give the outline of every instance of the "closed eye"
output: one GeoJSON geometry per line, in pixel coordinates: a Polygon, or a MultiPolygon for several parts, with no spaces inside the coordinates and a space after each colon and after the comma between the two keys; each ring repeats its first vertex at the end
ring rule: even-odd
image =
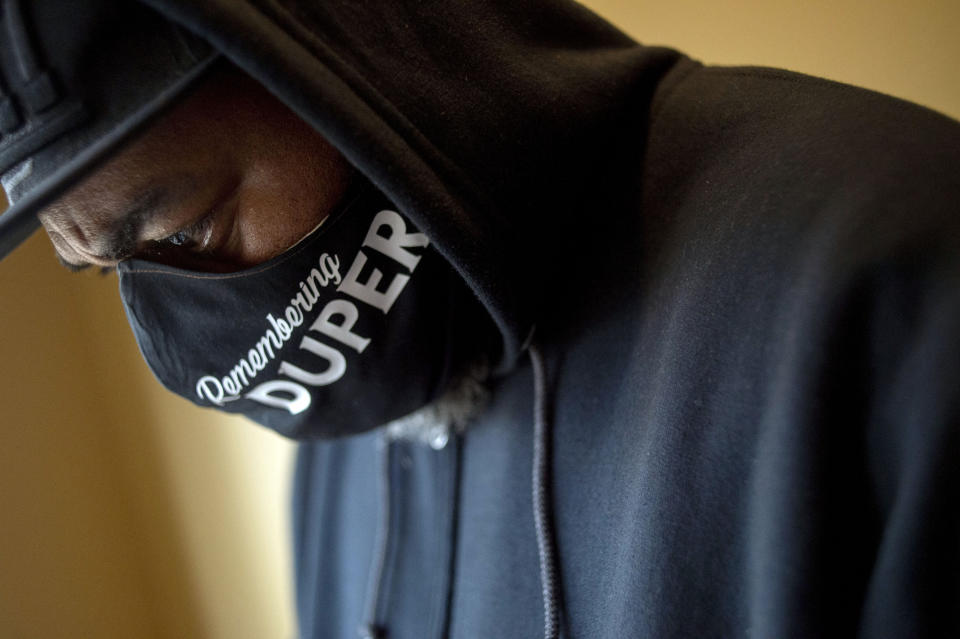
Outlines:
{"type": "Polygon", "coordinates": [[[164,238],[151,242],[151,249],[156,250],[178,249],[202,252],[209,249],[214,217],[214,211],[211,210],[196,221],[164,238]]]}

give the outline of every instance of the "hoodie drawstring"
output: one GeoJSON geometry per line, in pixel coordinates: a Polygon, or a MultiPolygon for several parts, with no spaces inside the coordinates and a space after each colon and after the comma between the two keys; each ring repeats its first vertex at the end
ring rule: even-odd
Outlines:
{"type": "Polygon", "coordinates": [[[551,422],[547,406],[546,376],[542,354],[537,344],[530,344],[529,351],[533,371],[534,387],[534,429],[532,479],[532,500],[538,550],[544,618],[544,639],[555,639],[559,638],[560,613],[562,606],[553,517],[551,467],[551,422]]]}
{"type": "Polygon", "coordinates": [[[367,603],[366,620],[357,631],[361,639],[380,639],[386,635],[385,629],[379,626],[376,621],[377,616],[390,541],[391,520],[392,514],[390,456],[391,442],[385,437],[381,437],[377,444],[381,457],[379,469],[380,473],[379,480],[380,486],[379,523],[375,547],[371,565],[371,574],[369,582],[369,591],[366,599],[367,603]]]}
{"type": "MultiPolygon", "coordinates": [[[[544,621],[544,639],[558,639],[562,606],[552,506],[551,441],[551,422],[547,404],[547,388],[545,368],[539,345],[531,344],[529,350],[534,382],[534,416],[532,482],[532,502],[538,552],[544,621]]],[[[380,442],[382,456],[380,468],[381,497],[380,508],[380,528],[371,568],[370,590],[368,597],[367,621],[359,628],[359,635],[365,639],[375,639],[386,636],[385,629],[377,625],[376,618],[389,544],[391,508],[390,486],[390,443],[385,439],[380,442]]]]}

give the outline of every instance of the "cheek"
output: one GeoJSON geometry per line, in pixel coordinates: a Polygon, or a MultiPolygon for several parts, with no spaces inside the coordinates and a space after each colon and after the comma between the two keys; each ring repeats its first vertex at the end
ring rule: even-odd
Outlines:
{"type": "Polygon", "coordinates": [[[256,190],[244,194],[241,198],[236,223],[237,241],[241,248],[242,261],[248,264],[260,263],[280,254],[293,245],[311,230],[327,215],[329,211],[317,211],[308,198],[297,194],[266,192],[256,190]]]}
{"type": "Polygon", "coordinates": [[[276,161],[258,167],[246,176],[239,201],[236,226],[245,262],[258,263],[278,255],[296,243],[311,231],[340,204],[349,184],[352,169],[345,160],[321,156],[319,163],[316,154],[308,158],[285,157],[285,161],[276,161]]]}

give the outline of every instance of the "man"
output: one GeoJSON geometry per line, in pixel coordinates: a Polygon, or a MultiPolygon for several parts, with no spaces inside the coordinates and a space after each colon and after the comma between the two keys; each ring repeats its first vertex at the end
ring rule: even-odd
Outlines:
{"type": "Polygon", "coordinates": [[[161,382],[199,404],[237,411],[306,443],[299,454],[296,519],[298,604],[303,636],[458,636],[845,636],[949,636],[957,631],[957,416],[960,373],[960,259],[957,208],[960,128],[952,121],[890,98],[777,70],[705,68],[674,51],[641,47],[573,4],[434,6],[157,2],[154,10],[87,3],[61,34],[65,8],[53,2],[9,9],[3,61],[10,107],[0,154],[13,209],[2,220],[7,250],[32,229],[38,213],[64,263],[118,268],[124,302],[142,350],[161,382]]]}

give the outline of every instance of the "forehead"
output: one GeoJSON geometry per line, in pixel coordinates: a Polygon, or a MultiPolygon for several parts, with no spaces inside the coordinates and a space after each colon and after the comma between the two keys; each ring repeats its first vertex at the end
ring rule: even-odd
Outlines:
{"type": "Polygon", "coordinates": [[[61,260],[70,264],[82,264],[91,254],[112,257],[108,246],[119,225],[133,211],[189,188],[204,179],[212,179],[217,171],[227,170],[235,160],[245,138],[258,126],[269,126],[269,119],[254,118],[255,122],[242,121],[244,109],[236,106],[250,102],[250,95],[258,90],[256,83],[237,72],[216,71],[199,83],[193,91],[152,122],[68,191],[38,214],[61,260]]]}
{"type": "Polygon", "coordinates": [[[177,173],[184,175],[191,174],[214,161],[222,160],[225,139],[236,141],[236,127],[228,113],[231,109],[222,103],[232,97],[229,93],[212,90],[223,85],[221,81],[209,86],[201,86],[147,126],[60,198],[40,212],[40,217],[49,219],[76,214],[78,209],[94,211],[86,205],[104,208],[140,197],[140,190],[158,178],[177,173]]]}

